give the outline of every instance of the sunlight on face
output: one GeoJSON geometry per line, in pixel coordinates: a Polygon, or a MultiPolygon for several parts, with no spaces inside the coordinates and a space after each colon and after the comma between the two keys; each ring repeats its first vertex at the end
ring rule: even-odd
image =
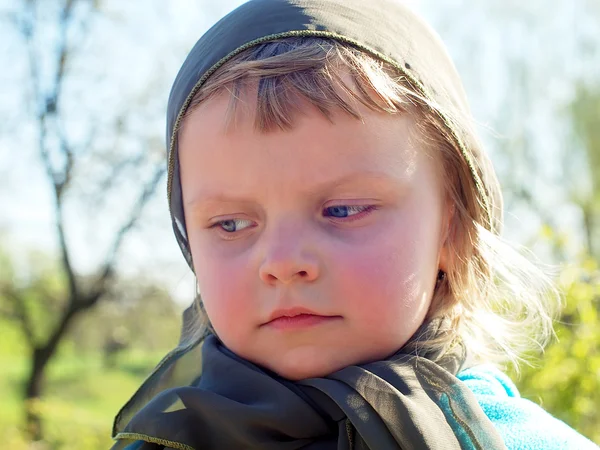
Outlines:
{"type": "MultiPolygon", "coordinates": [[[[422,323],[428,310],[442,252],[444,204],[441,185],[434,161],[410,139],[414,124],[408,115],[400,117],[363,110],[364,123],[340,112],[334,115],[334,125],[308,105],[291,131],[255,132],[252,113],[244,113],[234,130],[225,132],[224,118],[229,99],[226,93],[205,102],[187,119],[179,140],[180,162],[187,229],[201,296],[215,331],[224,344],[238,355],[292,380],[326,375],[346,366],[385,358],[400,349],[422,323]],[[274,311],[300,306],[329,319],[297,321],[289,327],[285,320],[268,323],[274,311]]],[[[246,99],[248,111],[253,111],[253,101],[246,99]]]]}

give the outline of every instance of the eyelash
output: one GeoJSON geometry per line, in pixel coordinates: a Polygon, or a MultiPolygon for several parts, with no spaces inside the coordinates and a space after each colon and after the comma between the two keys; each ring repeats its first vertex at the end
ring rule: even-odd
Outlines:
{"type": "MultiPolygon", "coordinates": [[[[340,208],[344,207],[350,209],[358,209],[359,211],[355,214],[344,217],[336,217],[339,221],[340,219],[344,222],[350,222],[361,218],[373,211],[376,207],[373,205],[334,205],[323,209],[323,211],[330,209],[336,208],[340,208]]],[[[333,217],[331,216],[325,216],[328,217],[333,217]]]]}
{"type": "MultiPolygon", "coordinates": [[[[333,205],[323,209],[323,212],[333,208],[340,208],[344,207],[350,209],[360,209],[356,214],[349,215],[345,217],[334,217],[336,221],[347,222],[351,222],[357,220],[364,217],[369,214],[377,208],[375,205],[333,205]]],[[[227,231],[223,229],[223,224],[226,222],[231,222],[236,220],[250,222],[248,219],[225,219],[227,220],[218,221],[209,227],[212,228],[219,228],[225,233],[231,235],[235,234],[238,230],[234,231],[227,231]]],[[[327,217],[332,217],[334,216],[324,216],[327,217]]]]}

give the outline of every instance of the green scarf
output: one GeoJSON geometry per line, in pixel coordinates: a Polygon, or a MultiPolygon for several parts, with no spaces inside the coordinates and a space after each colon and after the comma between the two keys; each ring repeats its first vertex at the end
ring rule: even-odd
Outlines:
{"type": "MultiPolygon", "coordinates": [[[[454,376],[459,371],[465,360],[465,348],[458,342],[444,351],[415,355],[415,349],[420,339],[430,339],[449,332],[449,324],[440,318],[422,326],[404,348],[386,360],[344,368],[328,376],[292,382],[239,357],[229,350],[212,334],[187,346],[181,346],[166,357],[115,419],[114,436],[118,441],[113,450],[121,449],[134,440],[180,449],[305,449],[309,450],[392,449],[496,450],[505,448],[501,438],[481,409],[471,391],[454,376]]],[[[188,309],[183,325],[193,321],[193,309],[188,309]]]]}

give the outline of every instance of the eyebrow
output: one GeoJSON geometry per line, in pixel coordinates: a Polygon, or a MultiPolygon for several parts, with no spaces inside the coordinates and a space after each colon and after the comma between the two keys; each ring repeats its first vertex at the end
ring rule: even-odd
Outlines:
{"type": "MultiPolygon", "coordinates": [[[[401,178],[382,172],[353,172],[332,180],[328,180],[315,184],[304,190],[304,194],[308,196],[315,196],[324,191],[330,190],[336,187],[348,184],[370,182],[375,184],[388,183],[398,186],[401,182],[401,178]]],[[[237,203],[235,204],[252,203],[257,203],[253,198],[245,196],[238,196],[228,195],[221,193],[208,193],[205,195],[199,195],[184,204],[184,207],[191,208],[196,211],[204,209],[210,204],[237,203]]]]}
{"type": "Polygon", "coordinates": [[[372,172],[353,172],[332,180],[323,181],[306,189],[306,193],[309,195],[315,195],[320,192],[328,190],[338,186],[342,186],[348,184],[369,182],[376,183],[387,183],[391,182],[396,183],[400,182],[400,178],[381,172],[370,171],[372,172]]]}

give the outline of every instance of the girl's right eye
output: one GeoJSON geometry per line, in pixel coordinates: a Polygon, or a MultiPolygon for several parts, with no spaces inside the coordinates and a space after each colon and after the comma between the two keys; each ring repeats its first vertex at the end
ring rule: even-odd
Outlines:
{"type": "Polygon", "coordinates": [[[216,222],[211,228],[219,227],[220,228],[227,233],[234,233],[243,229],[250,227],[253,223],[249,220],[243,219],[227,219],[229,220],[224,220],[216,222]]]}

